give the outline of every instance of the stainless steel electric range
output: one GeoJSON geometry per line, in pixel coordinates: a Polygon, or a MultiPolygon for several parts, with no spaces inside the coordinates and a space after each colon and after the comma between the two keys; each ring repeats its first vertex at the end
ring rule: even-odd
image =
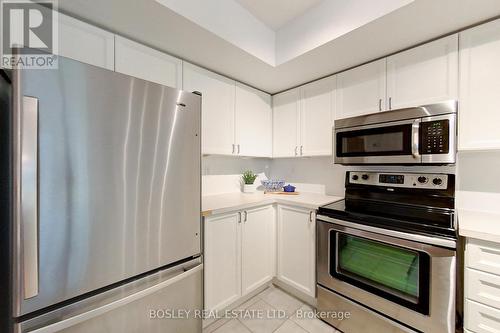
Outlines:
{"type": "Polygon", "coordinates": [[[461,284],[461,274],[457,272],[457,250],[458,244],[454,210],[455,176],[450,174],[397,173],[377,172],[358,172],[348,171],[346,177],[345,200],[321,207],[317,216],[317,290],[319,311],[350,311],[350,319],[337,320],[334,316],[328,316],[327,322],[346,333],[369,332],[455,332],[461,313],[456,294],[461,284]]]}

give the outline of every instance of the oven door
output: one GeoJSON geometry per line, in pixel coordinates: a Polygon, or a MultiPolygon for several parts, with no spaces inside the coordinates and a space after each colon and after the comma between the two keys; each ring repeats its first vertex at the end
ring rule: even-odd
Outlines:
{"type": "Polygon", "coordinates": [[[420,119],[411,119],[409,120],[399,121],[387,123],[335,129],[334,158],[334,162],[338,164],[421,164],[421,156],[419,152],[419,129],[420,119]]]}
{"type": "MultiPolygon", "coordinates": [[[[361,229],[365,226],[354,223],[324,217],[329,221],[322,221],[323,216],[319,216],[317,223],[317,273],[318,285],[328,289],[383,315],[409,326],[425,332],[453,332],[455,325],[455,283],[456,251],[411,240],[412,234],[404,234],[405,239],[386,235],[383,228],[380,232],[373,231],[380,228],[372,228],[368,231],[361,229]]],[[[320,309],[327,311],[333,309],[320,309]]]]}

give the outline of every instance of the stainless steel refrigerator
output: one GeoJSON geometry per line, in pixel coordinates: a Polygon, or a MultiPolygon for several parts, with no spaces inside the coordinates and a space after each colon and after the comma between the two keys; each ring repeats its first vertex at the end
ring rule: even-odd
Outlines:
{"type": "Polygon", "coordinates": [[[142,332],[201,332],[202,282],[200,203],[201,199],[200,150],[201,96],[59,57],[59,69],[1,71],[0,109],[0,199],[1,292],[2,332],[142,332]]]}

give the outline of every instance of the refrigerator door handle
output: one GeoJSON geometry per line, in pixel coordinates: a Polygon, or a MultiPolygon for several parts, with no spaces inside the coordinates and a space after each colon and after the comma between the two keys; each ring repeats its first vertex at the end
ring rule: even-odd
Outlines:
{"type": "Polygon", "coordinates": [[[28,299],[37,296],[39,291],[38,242],[38,98],[23,96],[22,101],[22,110],[20,115],[21,121],[20,164],[20,202],[18,206],[19,211],[18,216],[18,224],[20,232],[22,259],[22,264],[21,269],[23,298],[28,299]]]}
{"type": "MultiPolygon", "coordinates": [[[[61,331],[103,315],[109,312],[125,306],[135,301],[146,298],[146,297],[162,290],[203,270],[203,264],[199,263],[194,266],[188,267],[185,266],[174,275],[170,277],[166,280],[135,293],[95,308],[89,311],[75,315],[71,317],[37,329],[32,330],[28,329],[29,333],[49,333],[61,331]]],[[[21,331],[26,331],[22,327],[21,331]]]]}

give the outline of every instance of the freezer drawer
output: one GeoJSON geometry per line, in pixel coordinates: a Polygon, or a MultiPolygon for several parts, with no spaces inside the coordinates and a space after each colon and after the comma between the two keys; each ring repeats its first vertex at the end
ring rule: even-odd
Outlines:
{"type": "Polygon", "coordinates": [[[168,269],[82,301],[19,324],[15,329],[15,333],[50,333],[54,332],[67,333],[86,333],[90,332],[123,333],[138,333],[201,332],[201,319],[199,315],[202,308],[202,272],[203,266],[200,259],[196,260],[168,269]],[[175,319],[166,319],[168,313],[179,315],[183,318],[175,319]]]}

